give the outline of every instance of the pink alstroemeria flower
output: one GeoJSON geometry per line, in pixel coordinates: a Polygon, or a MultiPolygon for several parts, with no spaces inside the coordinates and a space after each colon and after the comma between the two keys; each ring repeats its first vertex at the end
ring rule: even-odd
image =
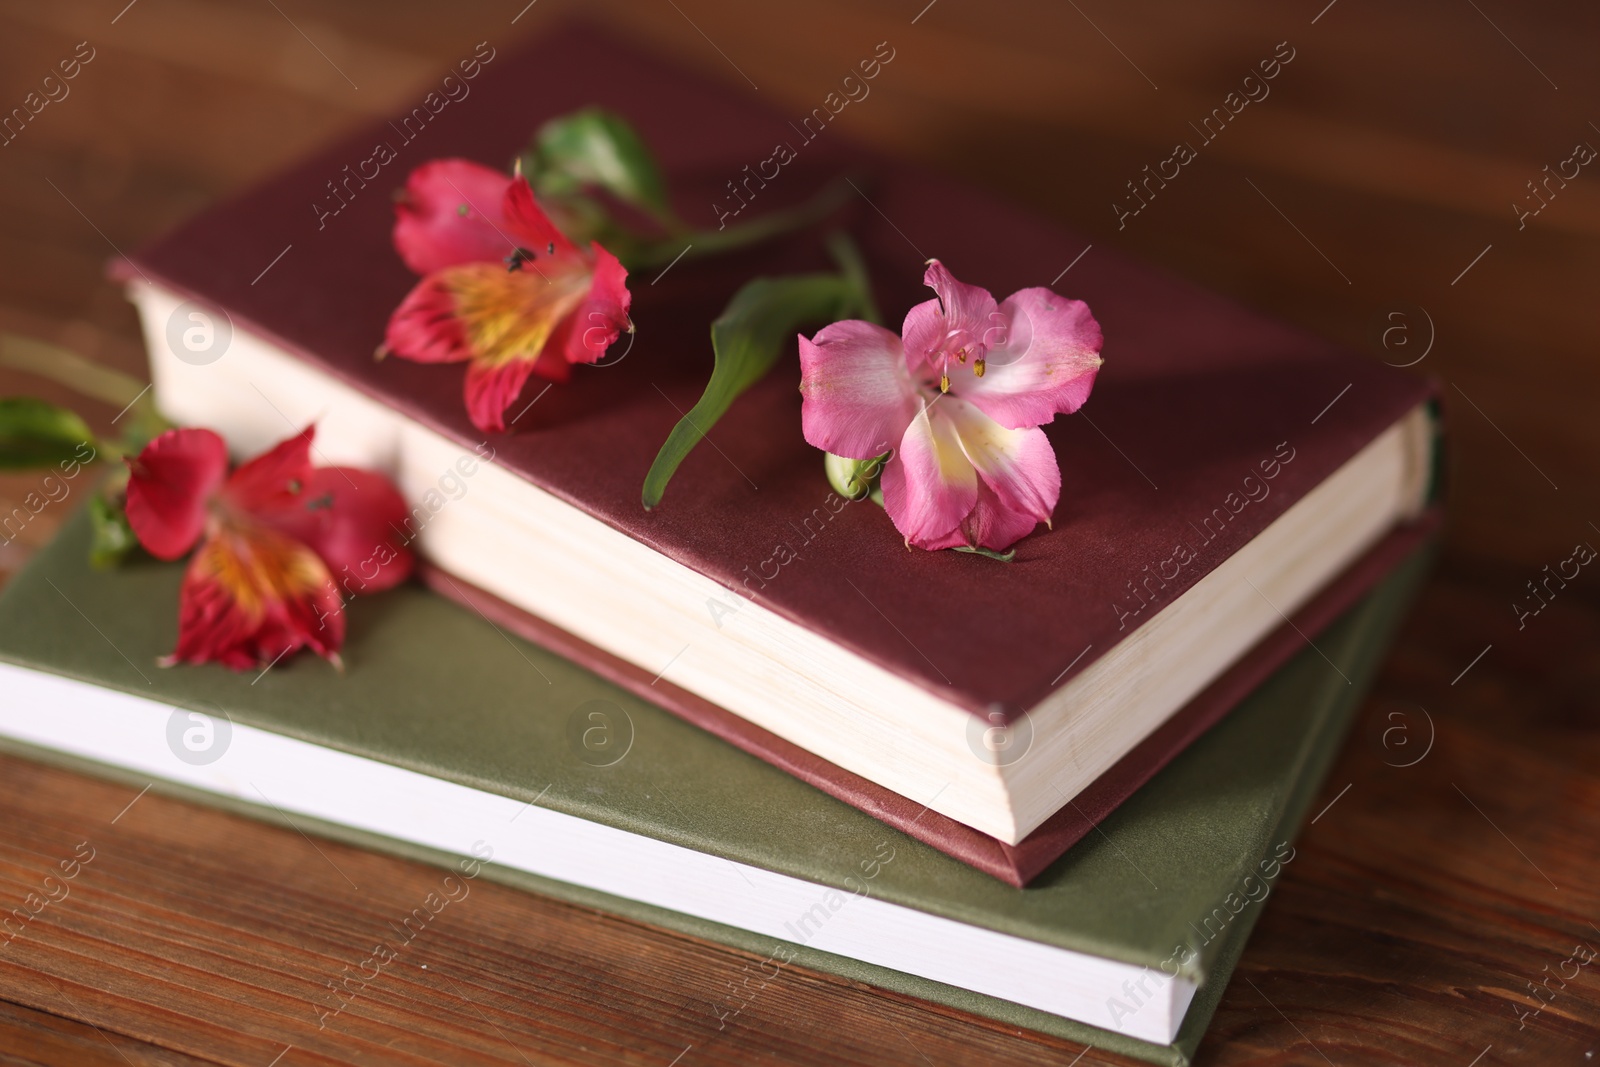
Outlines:
{"type": "Polygon", "coordinates": [[[596,362],[623,331],[632,331],[625,268],[597,242],[584,252],[563,235],[538,206],[527,181],[466,160],[446,159],[427,163],[413,171],[396,206],[395,247],[409,267],[424,277],[403,300],[388,322],[384,346],[394,355],[418,362],[468,362],[464,400],[473,423],[484,432],[505,431],[504,416],[532,373],[562,383],[570,378],[570,364],[596,362]]]}
{"type": "Polygon", "coordinates": [[[1102,331],[1085,304],[1040,288],[1022,289],[998,304],[987,290],[957,281],[938,260],[931,260],[923,280],[938,296],[910,309],[900,334],[857,319],[832,323],[811,339],[799,338],[803,432],[808,443],[833,454],[862,460],[894,450],[882,471],[884,507],[908,544],[929,550],[966,546],[1002,551],[1051,518],[1062,482],[1054,453],[1040,425],[1078,409],[1088,397],[1101,362],[1102,331]]]}

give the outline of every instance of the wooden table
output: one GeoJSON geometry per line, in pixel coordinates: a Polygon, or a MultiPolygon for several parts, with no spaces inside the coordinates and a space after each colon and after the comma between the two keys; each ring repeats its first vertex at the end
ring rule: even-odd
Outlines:
{"type": "MultiPolygon", "coordinates": [[[[1600,708],[1600,577],[1585,572],[1519,630],[1512,603],[1578,542],[1599,543],[1600,173],[1551,184],[1538,215],[1519,222],[1514,206],[1582,140],[1600,147],[1600,17],[1591,6],[1474,0],[1384,6],[1370,0],[1218,0],[1214,4],[940,0],[824,0],[773,6],[714,0],[617,1],[588,8],[626,33],[799,114],[884,39],[898,54],[865,101],[840,116],[842,132],[961,175],[1210,286],[1442,382],[1452,417],[1453,520],[1442,562],[1392,655],[1227,993],[1200,1057],[1205,1064],[1589,1064],[1600,1049],[1600,966],[1531,993],[1584,943],[1600,947],[1600,708]],[[1296,58],[1196,161],[1121,229],[1113,201],[1284,40],[1296,58]]],[[[317,1029],[318,977],[367,949],[362,933],[431,886],[435,870],[156,796],[41,765],[0,758],[0,899],[22,899],[54,858],[89,836],[98,850],[90,875],[0,954],[0,1063],[103,1064],[515,1063],[1110,1064],[1121,1059],[792,967],[720,1033],[710,1003],[744,958],[709,944],[488,884],[330,1026],[317,1029]],[[367,889],[352,895],[324,856],[367,889]]],[[[103,262],[242,184],[265,175],[357,118],[410,100],[441,66],[480,40],[510,43],[577,7],[559,0],[471,2],[19,1],[0,4],[0,108],[9,109],[86,39],[95,57],[0,157],[0,330],[53,341],[136,373],[143,359],[133,313],[102,275],[103,262]]],[[[56,525],[53,511],[0,551],[0,568],[13,571],[56,525]]],[[[33,483],[21,475],[0,480],[0,509],[8,512],[33,483]]],[[[71,400],[63,391],[11,374],[0,388],[71,400]]],[[[102,429],[116,412],[89,407],[102,429]]]]}

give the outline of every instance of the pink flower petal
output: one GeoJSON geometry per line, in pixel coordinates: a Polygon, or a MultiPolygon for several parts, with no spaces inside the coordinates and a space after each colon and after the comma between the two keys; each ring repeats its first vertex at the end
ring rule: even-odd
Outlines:
{"type": "Polygon", "coordinates": [[[1037,518],[1025,512],[1009,508],[986,482],[980,479],[976,504],[962,524],[960,530],[961,543],[1002,552],[1032,532],[1038,524],[1037,518]]]}
{"type": "Polygon", "coordinates": [[[495,364],[511,358],[535,360],[545,348],[557,326],[571,315],[595,288],[589,268],[580,255],[545,261],[545,268],[509,271],[501,264],[482,262],[447,268],[422,280],[395,311],[387,327],[386,342],[393,355],[419,362],[451,362],[467,359],[485,359],[495,364]]]}
{"type": "Polygon", "coordinates": [[[128,523],[145,550],[159,560],[175,560],[192,547],[206,528],[206,507],[227,473],[227,445],[210,430],[168,430],[147,445],[128,467],[128,523]]]}
{"type": "Polygon", "coordinates": [[[539,356],[534,362],[531,374],[551,382],[566,383],[572,379],[571,364],[565,354],[572,343],[571,334],[576,325],[576,316],[569,315],[556,325],[539,356]]]}
{"type": "Polygon", "coordinates": [[[337,583],[351,594],[375,593],[399,583],[410,574],[414,560],[406,542],[415,531],[407,532],[410,515],[402,497],[387,479],[372,471],[350,468],[324,467],[311,470],[292,495],[275,499],[252,514],[264,524],[309,547],[327,564],[337,583]]]}
{"type": "Polygon", "coordinates": [[[394,244],[405,263],[421,276],[460,263],[501,259],[512,251],[504,209],[505,197],[514,179],[502,172],[465,159],[444,159],[427,162],[410,173],[402,199],[396,203],[396,221],[393,233],[394,244]]]}
{"type": "Polygon", "coordinates": [[[392,314],[387,325],[384,344],[391,354],[412,361],[428,363],[456,362],[468,359],[472,356],[462,324],[456,315],[456,297],[450,285],[448,272],[442,271],[423,278],[407,295],[392,314]]]}
{"type": "Polygon", "coordinates": [[[631,295],[626,286],[627,271],[613,254],[597,243],[592,243],[593,276],[589,291],[570,319],[563,345],[559,350],[569,363],[592,363],[598,361],[623,331],[631,331],[632,325],[629,315],[631,295]]]}
{"type": "Polygon", "coordinates": [[[913,367],[925,366],[940,374],[947,364],[958,366],[964,361],[967,366],[985,356],[991,337],[1000,325],[996,301],[986,289],[960,282],[937,260],[930,260],[923,281],[936,292],[938,299],[917,305],[907,314],[902,330],[907,357],[913,367]]]}
{"type": "Polygon", "coordinates": [[[1075,412],[1088,398],[1101,363],[1102,331],[1085,303],[1058,296],[1045,288],[1030,288],[1011,295],[998,309],[1004,329],[995,331],[982,377],[964,372],[952,388],[1004,426],[1012,428],[1030,427],[1049,423],[1057,413],[1075,412]]]}
{"type": "Polygon", "coordinates": [[[885,510],[908,543],[923,548],[951,547],[950,537],[973,508],[978,498],[978,475],[966,457],[954,425],[938,409],[944,405],[940,402],[918,412],[904,432],[898,452],[885,466],[881,481],[885,510]]]}
{"type": "Polygon", "coordinates": [[[163,662],[218,662],[238,671],[266,665],[299,648],[308,647],[326,658],[336,659],[345,633],[341,598],[324,563],[311,549],[267,527],[248,523],[238,526],[226,526],[207,539],[191,559],[180,590],[179,633],[176,650],[163,662]]]}
{"type": "Polygon", "coordinates": [[[316,428],[312,425],[240,465],[227,480],[221,492],[228,504],[239,511],[251,515],[294,506],[312,473],[311,450],[316,428]]]}
{"type": "Polygon", "coordinates": [[[906,361],[915,371],[926,372],[931,364],[934,380],[938,379],[938,368],[944,363],[943,344],[947,328],[942,307],[938,299],[930,299],[913,306],[907,314],[902,324],[906,361]]]}
{"type": "Polygon", "coordinates": [[[1036,427],[1009,429],[992,419],[976,406],[951,394],[941,400],[936,415],[950,424],[964,455],[1005,508],[1032,516],[1036,522],[1048,522],[1059,497],[1061,482],[1059,467],[1054,453],[1044,432],[1036,427]]]}
{"type": "Polygon", "coordinates": [[[813,339],[799,338],[803,433],[809,444],[840,456],[863,459],[885,453],[903,437],[917,410],[917,396],[899,339],[891,330],[858,319],[833,323],[819,331],[813,339]]]}
{"type": "Polygon", "coordinates": [[[448,268],[424,279],[391,318],[387,340],[395,356],[426,362],[471,360],[466,383],[467,406],[475,424],[484,431],[505,429],[501,417],[536,364],[543,376],[565,381],[566,348],[571,346],[570,328],[562,339],[562,328],[594,288],[588,265],[580,255],[546,258],[544,269],[509,271],[501,264],[479,262],[448,268]],[[552,340],[561,340],[561,347],[551,346],[552,340]]]}
{"type": "Polygon", "coordinates": [[[221,437],[207,429],[175,429],[166,431],[147,444],[136,459],[129,463],[126,511],[132,529],[145,549],[161,560],[173,560],[183,555],[200,537],[207,523],[208,504],[227,473],[227,449],[221,437]]]}
{"type": "Polygon", "coordinates": [[[468,365],[464,389],[466,408],[475,426],[483,433],[506,431],[505,413],[515,401],[533,370],[536,360],[532,358],[516,358],[497,363],[476,359],[468,365]]]}
{"type": "Polygon", "coordinates": [[[526,179],[520,177],[512,180],[504,192],[502,211],[506,221],[505,228],[511,240],[532,254],[533,261],[542,265],[547,258],[563,259],[580,256],[576,247],[553,223],[538,204],[526,179]]]}

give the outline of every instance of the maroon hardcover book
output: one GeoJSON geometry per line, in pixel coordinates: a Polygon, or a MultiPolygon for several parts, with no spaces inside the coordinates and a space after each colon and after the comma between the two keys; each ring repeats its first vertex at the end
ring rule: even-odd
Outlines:
{"type": "MultiPolygon", "coordinates": [[[[416,118],[375,124],[184,225],[112,269],[226,308],[233,321],[469,448],[481,440],[460,403],[461,366],[372,359],[390,313],[416,280],[391,248],[392,194],[417,164],[452,155],[504,167],[545,119],[595,103],[626,115],[663,161],[682,216],[708,229],[737,204],[728,188],[785,144],[794,157],[757,190],[740,219],[803,201],[843,172],[853,175],[861,193],[836,219],[858,239],[889,318],[922,299],[922,261],[932,256],[999,295],[1037,284],[1088,302],[1105,331],[1105,363],[1084,417],[1060,417],[1047,429],[1065,476],[1053,527],[1022,540],[1009,566],[953,552],[908,552],[885,514],[869,504],[844,508],[819,530],[794,526],[829,495],[818,452],[801,438],[797,366],[784,365],[742,397],[680,469],[658,509],[643,510],[639,488],[662,440],[697,398],[711,370],[708,324],[748,278],[830,266],[815,232],[630,280],[638,338],[620,363],[576,370],[494,443],[496,462],[654,549],[977,715],[1020,713],[1072,678],[1155,612],[1134,613],[1127,582],[1186,543],[1196,557],[1161,592],[1169,604],[1430,394],[1427,384],[1125,258],[1076,236],[955,183],[853,146],[833,130],[767,109],[748,88],[693,77],[591,28],[573,25],[516,54],[481,46],[468,93],[416,118]],[[1194,527],[1286,442],[1293,448],[1264,498],[1252,501],[1215,534],[1194,527]],[[778,582],[745,583],[747,569],[769,559],[780,542],[796,550],[778,582]]],[[[1019,885],[1041,870],[1304,643],[1292,626],[1269,637],[1021,844],[1006,845],[838,768],[692,695],[483,594],[468,594],[487,613],[779,766],[976,866],[1019,885]]],[[[1294,616],[1305,635],[1331,620],[1425,535],[1426,522],[1393,534],[1294,616]]],[[[893,44],[862,42],[884,79],[893,77],[893,44]]]]}

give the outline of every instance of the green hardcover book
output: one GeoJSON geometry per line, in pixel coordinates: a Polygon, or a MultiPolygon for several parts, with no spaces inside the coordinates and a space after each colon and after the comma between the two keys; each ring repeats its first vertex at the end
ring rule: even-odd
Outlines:
{"type": "Polygon", "coordinates": [[[27,753],[272,819],[278,808],[327,836],[445,864],[474,856],[487,877],[1026,1027],[1167,1064],[1189,1063],[1272,885],[1294,858],[1292,840],[1426,563],[1422,549],[1181,755],[1026,889],[1016,889],[949,857],[418,586],[353,603],[343,673],[307,655],[253,676],[211,667],[157,668],[155,660],[173,646],[181,565],[139,561],[107,574],[86,566],[88,526],[80,514],[0,598],[0,739],[27,753]]]}

